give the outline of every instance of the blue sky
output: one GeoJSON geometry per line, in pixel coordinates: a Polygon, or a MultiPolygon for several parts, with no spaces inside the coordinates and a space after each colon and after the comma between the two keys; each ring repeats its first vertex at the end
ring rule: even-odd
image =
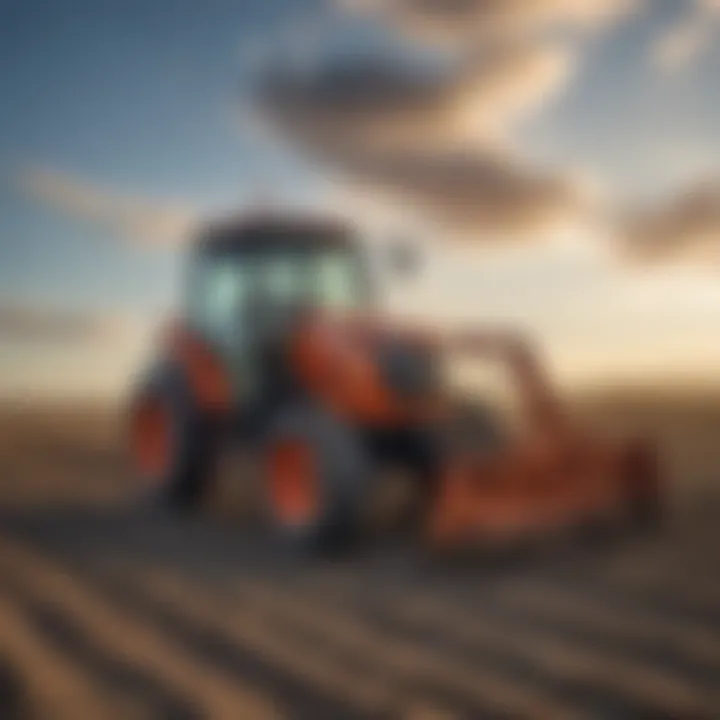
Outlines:
{"type": "MultiPolygon", "coordinates": [[[[148,249],[120,241],[109,227],[80,221],[24,191],[17,178],[28,168],[46,169],[117,193],[159,202],[172,201],[206,212],[248,203],[260,187],[277,186],[282,197],[302,197],[327,191],[322,167],[293,155],[288,146],[247,131],[240,122],[250,58],[271,54],[305,23],[312,27],[323,6],[310,0],[124,0],[0,0],[0,12],[0,301],[151,318],[167,306],[175,291],[179,255],[175,248],[148,249]]],[[[690,0],[647,0],[643,8],[586,41],[576,59],[572,81],[516,129],[513,141],[532,161],[586,172],[616,204],[651,201],[720,170],[720,34],[678,72],[662,72],[653,60],[653,47],[680,24],[693,6],[690,0]]],[[[475,303],[505,316],[533,316],[538,300],[558,285],[557,275],[544,273],[549,259],[531,255],[516,264],[501,261],[502,302],[496,290],[477,291],[475,303]],[[527,263],[536,268],[528,290],[527,263]]],[[[367,39],[365,26],[346,17],[315,43],[362,45],[367,39]]],[[[586,258],[560,275],[568,290],[552,308],[570,303],[586,258]]],[[[0,359],[20,377],[22,350],[0,342],[0,359]]],[[[465,256],[442,250],[446,265],[437,277],[452,275],[453,267],[467,266],[465,256]]],[[[437,305],[426,289],[411,294],[412,304],[437,305]]],[[[473,258],[479,278],[487,278],[494,261],[473,258]]],[[[617,287],[594,265],[590,273],[602,287],[617,287]]],[[[703,308],[698,323],[716,322],[714,308],[703,308]]],[[[677,287],[711,286],[705,276],[677,287]]],[[[468,302],[459,296],[448,303],[448,312],[468,302]]],[[[547,327],[556,327],[560,321],[548,310],[547,327]]],[[[603,305],[602,292],[590,315],[603,305]]],[[[665,298],[668,289],[648,292],[665,298]]]]}
{"type": "Polygon", "coordinates": [[[28,165],[54,168],[124,192],[143,196],[179,198],[202,208],[242,202],[267,158],[239,131],[236,115],[241,93],[243,49],[276,32],[299,2],[270,3],[181,0],[110,2],[96,0],[3,2],[0,23],[0,94],[4,106],[0,128],[0,164],[5,172],[0,197],[2,240],[0,247],[0,285],[3,295],[38,293],[59,303],[91,303],[101,307],[125,307],[141,310],[146,304],[161,305],[169,291],[165,257],[130,250],[104,236],[102,228],[86,227],[24,196],[13,181],[15,172],[28,165]]]}

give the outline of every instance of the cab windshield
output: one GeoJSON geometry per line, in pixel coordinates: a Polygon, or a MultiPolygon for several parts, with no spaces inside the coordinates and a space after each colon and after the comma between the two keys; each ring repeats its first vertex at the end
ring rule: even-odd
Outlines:
{"type": "Polygon", "coordinates": [[[255,247],[228,252],[205,254],[196,259],[190,276],[189,311],[191,317],[212,336],[227,338],[236,326],[243,310],[250,302],[282,306],[307,306],[340,312],[354,312],[367,307],[369,300],[369,288],[362,258],[353,247],[341,245],[312,247],[307,244],[277,246],[269,243],[266,247],[255,247]]]}
{"type": "Polygon", "coordinates": [[[366,293],[360,268],[360,260],[354,252],[339,248],[306,251],[290,254],[277,254],[259,255],[248,262],[242,272],[249,276],[246,283],[256,295],[271,302],[310,305],[330,310],[349,311],[362,308],[366,302],[366,293]]]}

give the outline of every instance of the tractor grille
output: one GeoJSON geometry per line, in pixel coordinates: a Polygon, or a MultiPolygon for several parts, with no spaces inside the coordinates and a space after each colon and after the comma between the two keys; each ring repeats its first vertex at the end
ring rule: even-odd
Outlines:
{"type": "Polygon", "coordinates": [[[432,348],[416,343],[392,341],[383,343],[378,350],[379,360],[382,376],[388,388],[403,399],[414,400],[425,398],[434,395],[440,386],[440,373],[437,355],[432,348]]]}

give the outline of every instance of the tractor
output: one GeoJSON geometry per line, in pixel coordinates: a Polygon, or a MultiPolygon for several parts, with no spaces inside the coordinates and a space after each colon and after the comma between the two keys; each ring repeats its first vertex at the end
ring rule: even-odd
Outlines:
{"type": "MultiPolygon", "coordinates": [[[[433,547],[446,548],[532,536],[545,531],[620,518],[629,525],[646,527],[660,517],[661,489],[655,447],[642,441],[613,442],[592,437],[577,427],[556,397],[531,346],[514,332],[496,329],[453,331],[412,326],[380,316],[368,257],[351,227],[331,219],[272,213],[221,221],[205,228],[190,248],[179,316],[164,329],[156,360],[136,385],[129,406],[129,443],[134,472],[146,494],[174,509],[198,506],[211,486],[217,455],[226,443],[237,444],[257,458],[261,477],[263,516],[273,531],[296,547],[317,551],[351,547],[364,536],[369,499],[387,467],[400,468],[411,480],[415,525],[433,547]],[[485,404],[471,402],[448,390],[446,371],[449,357],[490,358],[506,369],[520,400],[517,426],[506,428],[485,404]]],[[[412,271],[413,256],[404,245],[393,254],[395,270],[412,271]]]]}

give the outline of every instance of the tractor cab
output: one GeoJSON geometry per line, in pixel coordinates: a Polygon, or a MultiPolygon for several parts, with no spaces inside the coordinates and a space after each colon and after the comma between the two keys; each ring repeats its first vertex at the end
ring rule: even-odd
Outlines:
{"type": "Polygon", "coordinates": [[[188,287],[185,296],[185,313],[188,320],[211,339],[223,344],[242,335],[253,312],[263,313],[278,309],[313,308],[340,313],[354,313],[367,309],[371,303],[370,280],[365,260],[352,233],[344,227],[327,222],[267,219],[255,220],[212,227],[201,237],[192,254],[188,274],[188,287]]]}
{"type": "Polygon", "coordinates": [[[294,328],[311,312],[341,317],[367,313],[373,303],[369,268],[354,233],[342,224],[322,220],[299,218],[280,218],[272,216],[248,219],[211,226],[199,238],[191,253],[184,296],[183,321],[209,344],[223,361],[235,387],[235,392],[245,396],[258,394],[260,386],[279,384],[275,368],[294,328]]]}

